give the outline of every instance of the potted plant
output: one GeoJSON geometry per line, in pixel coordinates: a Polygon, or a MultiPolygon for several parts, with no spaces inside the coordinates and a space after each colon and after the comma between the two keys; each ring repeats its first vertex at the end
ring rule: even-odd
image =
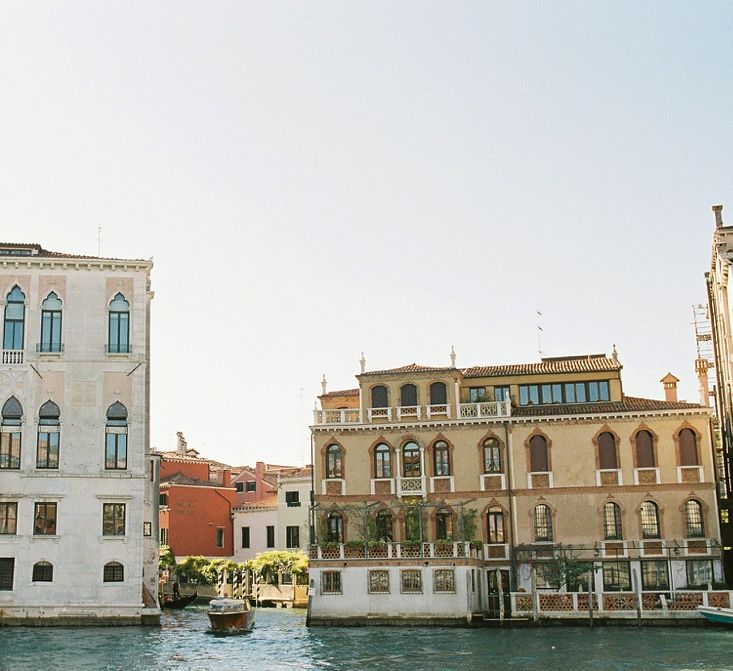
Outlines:
{"type": "Polygon", "coordinates": [[[364,542],[359,540],[349,540],[344,543],[345,557],[350,558],[364,558],[364,542]]]}
{"type": "Polygon", "coordinates": [[[452,556],[453,552],[453,539],[439,539],[434,542],[434,548],[435,556],[442,557],[448,557],[452,556]]]}

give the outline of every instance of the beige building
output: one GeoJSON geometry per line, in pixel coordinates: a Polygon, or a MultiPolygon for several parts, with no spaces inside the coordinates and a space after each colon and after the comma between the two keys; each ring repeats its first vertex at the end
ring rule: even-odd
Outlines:
{"type": "Polygon", "coordinates": [[[676,400],[676,377],[664,376],[666,401],[626,396],[616,352],[611,356],[589,355],[543,359],[537,363],[456,368],[454,356],[449,367],[410,366],[367,373],[363,362],[355,389],[322,393],[313,428],[316,506],[314,512],[318,545],[312,549],[310,623],[353,620],[380,621],[419,617],[440,621],[515,615],[588,617],[588,586],[595,594],[596,616],[636,617],[638,605],[646,617],[696,616],[693,604],[729,602],[728,592],[709,592],[723,582],[708,408],[676,400]]]}
{"type": "Polygon", "coordinates": [[[149,354],[151,261],[107,259],[49,252],[38,245],[0,244],[0,307],[3,319],[2,359],[0,363],[0,624],[49,623],[141,624],[158,622],[158,463],[149,451],[149,354]]]}

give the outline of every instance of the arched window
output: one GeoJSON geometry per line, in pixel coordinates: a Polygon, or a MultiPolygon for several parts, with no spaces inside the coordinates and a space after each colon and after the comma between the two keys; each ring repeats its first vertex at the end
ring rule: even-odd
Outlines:
{"type": "Polygon", "coordinates": [[[376,516],[376,532],[377,540],[385,542],[391,542],[393,539],[393,518],[392,513],[388,510],[380,510],[376,516]]]}
{"type": "Polygon", "coordinates": [[[51,292],[42,303],[41,326],[41,337],[38,349],[42,352],[61,352],[61,341],[62,315],[62,303],[55,292],[51,292]]]}
{"type": "Polygon", "coordinates": [[[389,406],[388,397],[388,391],[386,386],[379,385],[372,388],[371,391],[372,408],[385,408],[389,406]]]}
{"type": "Polygon", "coordinates": [[[500,508],[490,508],[487,514],[487,522],[488,542],[496,544],[505,543],[504,514],[500,508]]]}
{"type": "Polygon", "coordinates": [[[434,444],[433,451],[434,476],[451,476],[449,445],[444,441],[438,441],[434,444]]]}
{"type": "Polygon", "coordinates": [[[336,444],[332,444],[327,447],[326,454],[326,478],[343,478],[343,452],[341,447],[336,444]]]}
{"type": "Polygon", "coordinates": [[[650,468],[656,466],[654,452],[652,434],[646,430],[641,430],[636,433],[635,441],[636,461],[637,468],[650,468]]]}
{"type": "Polygon", "coordinates": [[[37,460],[36,467],[40,469],[58,469],[59,465],[60,411],[58,405],[49,399],[39,410],[39,419],[37,445],[37,460]]]}
{"type": "Polygon", "coordinates": [[[445,384],[441,382],[436,382],[431,384],[429,388],[430,398],[430,405],[447,405],[447,389],[445,384]]]}
{"type": "Polygon", "coordinates": [[[436,540],[453,540],[453,515],[451,511],[447,509],[442,509],[436,513],[436,534],[435,536],[436,540]]]}
{"type": "Polygon", "coordinates": [[[2,417],[2,422],[0,426],[0,469],[20,469],[21,440],[21,433],[22,407],[17,399],[12,395],[4,404],[1,411],[2,417]]]}
{"type": "Polygon", "coordinates": [[[123,470],[127,468],[127,410],[123,404],[118,401],[109,406],[107,413],[107,417],[105,433],[105,469],[112,470],[123,470]]]}
{"type": "Polygon", "coordinates": [[[400,390],[400,405],[404,407],[413,407],[418,405],[417,398],[417,387],[412,384],[404,384],[400,390]]]}
{"type": "Polygon", "coordinates": [[[103,574],[103,582],[124,582],[124,568],[121,563],[113,561],[105,564],[103,574]]]}
{"type": "Polygon", "coordinates": [[[705,534],[702,510],[702,506],[700,502],[691,498],[685,505],[685,515],[686,521],[687,537],[704,537],[705,534]]]}
{"type": "Polygon", "coordinates": [[[616,441],[614,435],[609,432],[602,432],[598,438],[598,460],[600,469],[618,469],[618,459],[616,441]]]}
{"type": "Polygon", "coordinates": [[[122,293],[117,293],[109,305],[109,332],[108,353],[129,353],[129,304],[122,293]]]}
{"type": "Polygon", "coordinates": [[[402,462],[403,477],[421,477],[420,449],[416,442],[410,441],[403,446],[402,451],[402,462]]]}
{"type": "Polygon", "coordinates": [[[374,450],[374,478],[392,478],[391,457],[391,452],[389,446],[381,442],[374,450]]]}
{"type": "Polygon", "coordinates": [[[541,435],[535,435],[529,440],[530,463],[530,472],[545,472],[549,471],[548,447],[546,438],[541,435]]]}
{"type": "Polygon", "coordinates": [[[604,538],[607,540],[622,540],[622,533],[621,510],[619,505],[614,502],[607,502],[604,506],[604,538]]]}
{"type": "Polygon", "coordinates": [[[695,466],[699,465],[699,459],[697,445],[697,439],[695,434],[690,428],[684,428],[679,433],[679,448],[680,466],[695,466]]]}
{"type": "Polygon", "coordinates": [[[551,509],[546,504],[540,504],[535,507],[534,514],[535,540],[538,541],[553,541],[552,514],[551,509]]]}
{"type": "Polygon", "coordinates": [[[8,350],[23,350],[24,334],[25,296],[21,289],[16,284],[6,297],[7,300],[4,313],[4,328],[3,349],[8,350]]]}
{"type": "Polygon", "coordinates": [[[660,533],[659,514],[657,505],[651,501],[643,501],[641,508],[641,515],[642,537],[646,539],[649,538],[660,538],[660,533]]]}
{"type": "Polygon", "coordinates": [[[327,537],[329,542],[336,542],[341,543],[344,539],[344,531],[343,516],[339,513],[329,513],[327,517],[327,537]]]}
{"type": "Polygon", "coordinates": [[[483,444],[483,467],[484,473],[503,473],[501,459],[501,450],[499,441],[495,438],[487,438],[483,444]]]}
{"type": "Polygon", "coordinates": [[[33,565],[32,580],[34,582],[53,582],[53,565],[46,561],[40,561],[33,565]]]}

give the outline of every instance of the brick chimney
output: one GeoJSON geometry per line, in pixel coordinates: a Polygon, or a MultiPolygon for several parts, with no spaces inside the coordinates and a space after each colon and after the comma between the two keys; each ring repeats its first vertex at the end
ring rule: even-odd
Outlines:
{"type": "Polygon", "coordinates": [[[232,483],[231,473],[231,469],[226,468],[222,470],[222,483],[224,487],[230,487],[232,483]]]}
{"type": "Polygon", "coordinates": [[[677,384],[680,380],[669,372],[660,380],[663,386],[665,395],[665,400],[669,402],[678,402],[677,391],[677,384]]]}
{"type": "Polygon", "coordinates": [[[183,433],[179,431],[176,433],[177,439],[177,454],[180,456],[187,456],[187,442],[184,437],[183,433]]]}

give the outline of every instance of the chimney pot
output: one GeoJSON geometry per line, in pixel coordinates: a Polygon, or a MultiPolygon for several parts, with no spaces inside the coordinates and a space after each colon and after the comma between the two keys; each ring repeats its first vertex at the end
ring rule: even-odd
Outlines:
{"type": "Polygon", "coordinates": [[[723,205],[713,205],[712,208],[715,217],[716,227],[719,228],[723,226],[722,213],[723,205]]]}

